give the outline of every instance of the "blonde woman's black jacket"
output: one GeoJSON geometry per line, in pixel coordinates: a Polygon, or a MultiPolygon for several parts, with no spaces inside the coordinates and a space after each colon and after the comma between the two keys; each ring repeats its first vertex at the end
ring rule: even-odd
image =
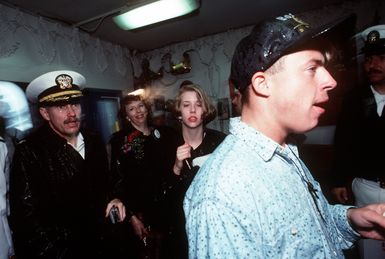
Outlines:
{"type": "MultiPolygon", "coordinates": [[[[183,210],[183,200],[186,192],[201,166],[194,165],[193,161],[198,158],[208,156],[216,149],[225,138],[226,134],[220,131],[206,128],[204,130],[204,137],[201,144],[195,149],[191,149],[191,156],[185,163],[181,172],[180,176],[176,177],[176,182],[172,183],[172,188],[169,197],[171,203],[170,216],[169,214],[170,222],[170,232],[171,252],[174,254],[169,258],[176,258],[181,259],[188,258],[187,235],[185,231],[185,216],[183,210]]],[[[177,146],[183,145],[185,142],[181,131],[177,136],[177,146]]]]}
{"type": "Polygon", "coordinates": [[[16,146],[11,172],[10,187],[10,203],[11,211],[10,220],[13,233],[16,254],[19,259],[28,258],[101,258],[103,244],[102,225],[104,221],[104,211],[107,201],[107,180],[108,164],[105,146],[97,135],[81,131],[85,144],[85,160],[81,157],[79,153],[47,125],[40,128],[16,146]]]}

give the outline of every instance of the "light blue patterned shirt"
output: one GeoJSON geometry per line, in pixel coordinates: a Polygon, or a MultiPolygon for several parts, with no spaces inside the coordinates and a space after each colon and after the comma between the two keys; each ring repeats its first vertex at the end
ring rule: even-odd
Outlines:
{"type": "Polygon", "coordinates": [[[297,148],[290,144],[284,148],[246,124],[235,118],[230,121],[230,134],[214,152],[196,175],[185,196],[184,207],[189,244],[189,258],[263,258],[343,258],[342,249],[350,248],[359,237],[347,222],[346,212],[349,207],[341,205],[329,205],[322,193],[319,184],[314,180],[309,171],[299,158],[297,148]],[[307,187],[307,181],[312,183],[317,192],[317,207],[307,187]]]}

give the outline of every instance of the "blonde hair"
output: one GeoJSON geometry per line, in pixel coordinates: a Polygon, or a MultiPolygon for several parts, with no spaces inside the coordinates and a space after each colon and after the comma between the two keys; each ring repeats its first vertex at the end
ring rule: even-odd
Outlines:
{"type": "Polygon", "coordinates": [[[216,117],[216,109],[203,89],[199,86],[195,84],[187,84],[189,85],[185,85],[181,86],[175,99],[174,109],[174,113],[177,118],[181,115],[180,104],[181,106],[181,96],[186,92],[194,92],[197,94],[198,98],[202,105],[203,110],[202,119],[205,125],[216,117]]]}

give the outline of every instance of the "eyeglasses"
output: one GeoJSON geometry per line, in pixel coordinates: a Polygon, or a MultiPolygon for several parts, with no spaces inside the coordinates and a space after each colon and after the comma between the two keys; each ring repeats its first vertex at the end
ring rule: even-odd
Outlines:
{"type": "Polygon", "coordinates": [[[79,111],[81,109],[81,105],[79,104],[66,104],[68,105],[56,106],[55,105],[55,109],[61,113],[68,113],[73,111],[74,112],[79,111]]]}

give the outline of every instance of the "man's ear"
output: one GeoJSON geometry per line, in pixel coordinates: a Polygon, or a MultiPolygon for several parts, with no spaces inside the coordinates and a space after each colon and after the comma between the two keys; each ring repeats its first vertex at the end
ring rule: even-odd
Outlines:
{"type": "Polygon", "coordinates": [[[251,79],[252,84],[251,86],[253,90],[257,95],[264,96],[266,97],[270,95],[270,90],[268,86],[268,81],[265,73],[261,71],[258,71],[260,72],[256,72],[252,77],[252,81],[251,79]]]}
{"type": "Polygon", "coordinates": [[[50,120],[50,117],[48,113],[47,108],[43,107],[40,107],[39,110],[39,112],[43,118],[44,119],[48,121],[50,120]]]}

